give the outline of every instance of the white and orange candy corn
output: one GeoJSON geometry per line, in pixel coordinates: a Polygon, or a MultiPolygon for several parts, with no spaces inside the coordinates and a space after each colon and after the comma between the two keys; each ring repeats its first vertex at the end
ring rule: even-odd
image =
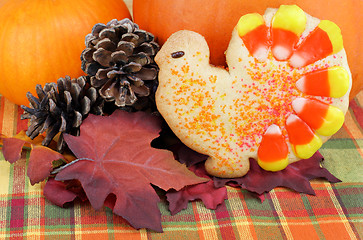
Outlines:
{"type": "Polygon", "coordinates": [[[294,47],[299,40],[299,38],[305,29],[307,19],[304,11],[295,5],[281,5],[275,14],[272,20],[272,28],[271,32],[272,38],[272,52],[274,56],[277,60],[283,61],[288,59],[291,55],[294,47]]]}
{"type": "Polygon", "coordinates": [[[292,102],[292,106],[294,110],[301,119],[305,122],[319,134],[325,136],[330,136],[337,132],[342,126],[344,122],[344,113],[340,109],[330,105],[317,100],[301,98],[297,98],[292,102]]]}
{"type": "Polygon", "coordinates": [[[243,41],[250,54],[260,61],[264,61],[267,57],[269,49],[270,42],[268,38],[268,33],[269,29],[265,24],[265,22],[263,18],[260,14],[256,13],[250,13],[252,14],[247,14],[241,17],[238,22],[237,26],[237,30],[239,35],[243,41]]]}
{"type": "Polygon", "coordinates": [[[283,135],[280,129],[277,125],[273,124],[274,125],[269,126],[262,138],[257,154],[258,158],[258,163],[260,167],[266,170],[271,171],[279,171],[285,168],[288,164],[288,152],[289,152],[285,137],[283,135]]]}
{"type": "Polygon", "coordinates": [[[303,77],[296,82],[296,87],[302,92],[309,95],[330,97],[337,98],[343,97],[349,89],[349,74],[345,68],[338,66],[334,66],[305,74],[303,77]]]}
{"type": "Polygon", "coordinates": [[[307,124],[297,116],[292,114],[286,119],[286,127],[288,134],[289,140],[292,146],[294,152],[296,156],[303,159],[307,159],[313,156],[313,155],[322,145],[322,141],[319,136],[317,136],[307,124]]]}
{"type": "Polygon", "coordinates": [[[302,67],[308,65],[326,57],[330,55],[338,52],[343,49],[343,41],[341,31],[339,27],[334,23],[328,20],[322,20],[312,33],[310,33],[307,37],[297,48],[294,52],[289,61],[292,67],[302,67]]]}

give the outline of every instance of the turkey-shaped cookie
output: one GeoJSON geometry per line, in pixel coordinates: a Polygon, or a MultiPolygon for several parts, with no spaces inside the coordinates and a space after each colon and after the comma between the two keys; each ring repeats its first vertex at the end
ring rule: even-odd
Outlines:
{"type": "Polygon", "coordinates": [[[209,49],[204,38],[197,33],[183,30],[173,34],[163,46],[155,59],[160,68],[156,101],[158,109],[176,135],[190,148],[209,156],[205,164],[207,171],[212,175],[228,178],[244,176],[249,171],[249,158],[255,158],[263,169],[273,171],[283,170],[288,164],[298,160],[310,158],[330,136],[340,129],[344,121],[344,115],[347,110],[349,93],[351,86],[351,76],[348,66],[340,29],[332,22],[313,18],[295,5],[283,5],[278,9],[267,9],[263,16],[253,13],[242,16],[234,30],[226,54],[228,70],[209,65],[209,49]]]}

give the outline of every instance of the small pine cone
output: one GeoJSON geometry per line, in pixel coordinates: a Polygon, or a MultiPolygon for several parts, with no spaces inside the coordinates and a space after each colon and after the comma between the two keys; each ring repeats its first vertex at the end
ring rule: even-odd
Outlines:
{"type": "Polygon", "coordinates": [[[150,33],[140,29],[137,24],[128,19],[118,20],[114,19],[106,24],[97,24],[93,27],[92,32],[86,36],[85,42],[86,48],[81,54],[82,68],[91,78],[91,85],[98,89],[101,96],[107,101],[114,101],[116,106],[125,108],[133,108],[139,110],[149,104],[154,104],[153,100],[154,94],[157,84],[157,78],[158,68],[154,60],[155,55],[159,49],[159,45],[154,40],[154,36],[150,33]]]}
{"type": "Polygon", "coordinates": [[[57,83],[46,83],[43,89],[40,84],[36,86],[36,91],[38,98],[34,97],[30,92],[27,93],[27,97],[30,103],[30,107],[22,105],[24,112],[21,116],[21,119],[30,119],[30,124],[25,134],[32,139],[46,131],[46,135],[41,145],[47,146],[58,133],[60,133],[57,149],[58,151],[62,151],[64,149],[65,145],[63,138],[63,133],[68,133],[77,136],[79,135],[79,128],[82,122],[88,115],[90,113],[97,115],[102,115],[103,99],[98,95],[97,90],[89,85],[89,77],[82,76],[76,79],[71,79],[68,75],[64,78],[59,78],[57,83]]]}

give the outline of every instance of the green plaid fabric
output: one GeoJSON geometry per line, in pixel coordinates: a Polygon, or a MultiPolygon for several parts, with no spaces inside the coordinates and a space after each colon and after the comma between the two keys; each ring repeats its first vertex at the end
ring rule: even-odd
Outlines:
{"type": "MultiPolygon", "coordinates": [[[[57,207],[44,198],[42,191],[44,184],[31,185],[26,175],[27,163],[29,152],[24,150],[21,160],[12,165],[5,161],[0,154],[0,239],[98,239],[153,239],[186,239],[190,240],[197,239],[304,239],[363,239],[363,179],[362,175],[363,165],[363,93],[361,92],[351,103],[343,128],[326,143],[320,151],[325,158],[324,166],[344,182],[337,184],[331,184],[322,180],[312,180],[312,186],[316,193],[316,197],[297,193],[284,188],[277,188],[267,194],[263,203],[247,191],[236,188],[228,187],[228,200],[215,210],[206,209],[201,201],[189,203],[188,208],[173,216],[169,214],[167,202],[163,198],[159,205],[162,215],[162,222],[164,233],[157,233],[146,229],[135,230],[122,218],[113,214],[108,207],[96,212],[89,203],[77,201],[69,204],[64,208],[57,207]]],[[[20,129],[24,128],[23,121],[19,121],[21,109],[0,97],[0,132],[6,135],[13,135],[20,129]]]]}

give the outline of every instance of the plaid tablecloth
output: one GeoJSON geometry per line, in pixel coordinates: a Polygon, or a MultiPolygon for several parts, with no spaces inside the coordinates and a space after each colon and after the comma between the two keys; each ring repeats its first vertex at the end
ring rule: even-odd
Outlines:
{"type": "MultiPolygon", "coordinates": [[[[344,182],[336,184],[331,184],[322,180],[315,180],[311,182],[317,196],[296,193],[284,188],[277,188],[267,194],[263,203],[248,192],[240,189],[228,187],[228,199],[225,204],[214,210],[206,209],[201,201],[196,201],[189,204],[187,209],[173,216],[169,213],[165,199],[161,200],[159,206],[162,213],[162,222],[164,233],[158,233],[143,229],[139,230],[132,229],[121,217],[114,215],[110,209],[106,208],[96,212],[88,203],[77,202],[69,204],[66,208],[57,207],[44,198],[42,191],[44,184],[31,185],[26,175],[26,169],[29,151],[23,151],[23,158],[11,166],[0,154],[0,239],[95,239],[99,240],[106,239],[225,239],[335,239],[363,239],[363,108],[363,91],[351,103],[343,128],[324,145],[320,152],[325,156],[324,166],[344,182]]],[[[18,120],[23,110],[0,97],[0,132],[5,135],[10,136],[27,127],[26,122],[18,120]]]]}

